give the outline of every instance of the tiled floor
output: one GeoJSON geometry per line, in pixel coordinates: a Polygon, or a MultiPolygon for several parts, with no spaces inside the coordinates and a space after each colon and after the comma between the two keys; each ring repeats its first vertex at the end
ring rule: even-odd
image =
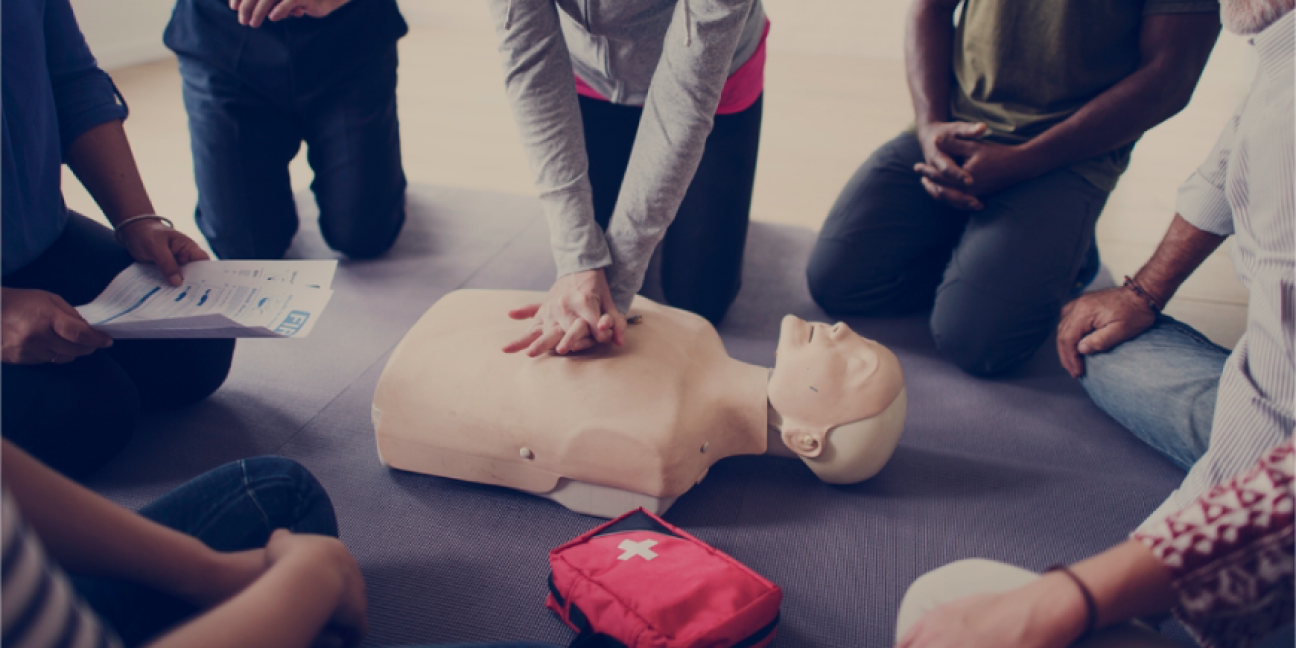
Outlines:
{"type": "MultiPolygon", "coordinates": [[[[753,212],[756,219],[818,227],[842,185],[869,152],[904,127],[911,116],[900,51],[904,3],[839,0],[764,0],[772,21],[764,122],[753,212]]],[[[406,172],[411,182],[458,186],[521,194],[535,193],[503,91],[493,33],[483,4],[442,0],[423,0],[403,6],[414,28],[401,45],[400,110],[406,172]]],[[[1239,37],[1223,34],[1189,108],[1145,136],[1099,223],[1098,235],[1103,257],[1116,277],[1133,272],[1152,251],[1172,217],[1176,187],[1203,158],[1248,85],[1252,68],[1247,45],[1239,37]]],[[[112,71],[133,112],[126,126],[156,208],[197,237],[191,216],[195,197],[186,125],[175,61],[167,60],[112,71]]],[[[1234,276],[1225,246],[1198,270],[1167,309],[1224,345],[1232,345],[1243,331],[1247,293],[1234,276]]],[[[69,172],[64,189],[71,207],[95,214],[94,205],[69,172]]],[[[311,177],[301,154],[291,166],[295,185],[304,189],[311,177]]]]}

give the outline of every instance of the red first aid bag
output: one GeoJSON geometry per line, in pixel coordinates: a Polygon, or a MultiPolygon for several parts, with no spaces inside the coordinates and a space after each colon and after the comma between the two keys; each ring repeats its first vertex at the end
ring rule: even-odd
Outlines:
{"type": "Polygon", "coordinates": [[[631,648],[763,647],[769,644],[777,630],[782,593],[779,587],[735,560],[641,508],[602,525],[551,551],[550,593],[545,604],[579,634],[572,646],[624,646],[631,648]]]}

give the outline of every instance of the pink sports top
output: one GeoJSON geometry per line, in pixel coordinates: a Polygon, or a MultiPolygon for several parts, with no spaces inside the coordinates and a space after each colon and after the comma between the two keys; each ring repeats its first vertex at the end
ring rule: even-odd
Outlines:
{"type": "MultiPolygon", "coordinates": [[[[758,47],[749,59],[728,77],[724,85],[716,111],[717,116],[737,113],[747,109],[754,103],[763,91],[766,56],[766,42],[771,23],[767,20],[758,47]]],[[[592,88],[578,75],[574,75],[577,94],[588,98],[606,101],[607,99],[592,88]]]]}

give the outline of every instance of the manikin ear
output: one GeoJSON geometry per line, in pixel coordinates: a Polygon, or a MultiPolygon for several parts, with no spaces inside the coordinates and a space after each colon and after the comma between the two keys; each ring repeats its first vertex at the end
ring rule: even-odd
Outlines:
{"type": "Polygon", "coordinates": [[[826,430],[810,430],[787,424],[781,432],[782,441],[786,446],[801,457],[810,458],[818,457],[823,452],[826,434],[826,430]]]}

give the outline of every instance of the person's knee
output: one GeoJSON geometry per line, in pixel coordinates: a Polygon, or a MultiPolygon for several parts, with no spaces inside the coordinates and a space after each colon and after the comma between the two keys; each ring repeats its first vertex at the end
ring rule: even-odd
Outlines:
{"type": "Polygon", "coordinates": [[[718,326],[734,302],[741,287],[740,278],[735,278],[718,280],[714,278],[706,282],[699,282],[696,277],[692,282],[681,286],[679,282],[663,282],[662,290],[668,305],[695,313],[706,319],[714,326],[718,326]]]}
{"type": "Polygon", "coordinates": [[[888,282],[878,277],[878,268],[869,267],[864,261],[870,256],[866,251],[839,242],[820,239],[816,244],[806,268],[807,285],[812,299],[825,311],[832,314],[864,316],[887,316],[903,314],[911,309],[903,303],[906,296],[898,294],[899,282],[888,282]]]}
{"type": "Polygon", "coordinates": [[[1048,335],[1047,326],[1039,326],[1024,322],[1007,321],[988,314],[965,312],[956,317],[940,310],[939,303],[931,318],[931,331],[938,351],[961,369],[975,376],[990,377],[1018,368],[1031,358],[1048,335]]]}
{"type": "Polygon", "coordinates": [[[1129,348],[1125,345],[1119,345],[1107,351],[1082,356],[1084,372],[1080,377],[1079,382],[1095,401],[1101,405],[1112,394],[1122,392],[1122,386],[1128,387],[1136,382],[1131,380],[1138,369],[1131,364],[1131,360],[1138,361],[1128,355],[1129,348]]]}
{"type": "Polygon", "coordinates": [[[130,441],[138,424],[141,408],[138,392],[129,380],[114,374],[111,381],[88,381],[76,387],[72,393],[52,394],[46,399],[41,399],[21,421],[6,416],[4,436],[55,470],[77,480],[93,473],[122,451],[130,441]]]}
{"type": "Polygon", "coordinates": [[[188,360],[185,364],[183,374],[170,384],[170,393],[167,399],[167,404],[174,406],[188,405],[205,399],[215,392],[225,382],[231,368],[235,342],[232,338],[218,340],[199,340],[191,341],[188,353],[188,360]]]}
{"type": "Polygon", "coordinates": [[[321,204],[321,232],[327,244],[333,249],[352,259],[362,260],[376,258],[386,253],[395,243],[406,220],[405,190],[403,185],[397,190],[393,190],[378,199],[358,201],[356,205],[344,200],[342,204],[321,204]]]}
{"type": "Polygon", "coordinates": [[[276,456],[263,456],[243,460],[244,479],[249,492],[264,515],[269,529],[286,528],[296,533],[308,533],[334,536],[338,535],[336,516],[331,502],[323,486],[309,470],[294,460],[276,456]]]}
{"type": "Polygon", "coordinates": [[[112,406],[101,407],[98,411],[103,414],[93,423],[87,421],[83,430],[67,430],[62,436],[61,448],[48,448],[48,465],[74,479],[79,479],[92,474],[124,450],[132,437],[138,425],[140,411],[138,398],[112,406]]]}
{"type": "Polygon", "coordinates": [[[294,207],[290,217],[278,217],[272,220],[291,224],[291,228],[285,226],[281,228],[264,227],[256,231],[244,231],[243,226],[233,223],[222,223],[208,213],[212,210],[200,210],[196,217],[208,243],[217,258],[227,260],[243,260],[282,259],[290,247],[296,232],[297,215],[294,207]]]}
{"type": "Polygon", "coordinates": [[[806,268],[807,285],[812,299],[824,310],[831,313],[849,310],[852,303],[846,296],[848,292],[843,284],[841,272],[831,252],[821,251],[821,245],[817,244],[806,268]]]}
{"type": "Polygon", "coordinates": [[[930,320],[930,329],[939,352],[966,372],[981,377],[993,376],[1018,368],[1031,358],[1053,331],[1060,307],[1045,300],[1027,301],[980,288],[964,281],[948,281],[938,290],[930,320]]]}

